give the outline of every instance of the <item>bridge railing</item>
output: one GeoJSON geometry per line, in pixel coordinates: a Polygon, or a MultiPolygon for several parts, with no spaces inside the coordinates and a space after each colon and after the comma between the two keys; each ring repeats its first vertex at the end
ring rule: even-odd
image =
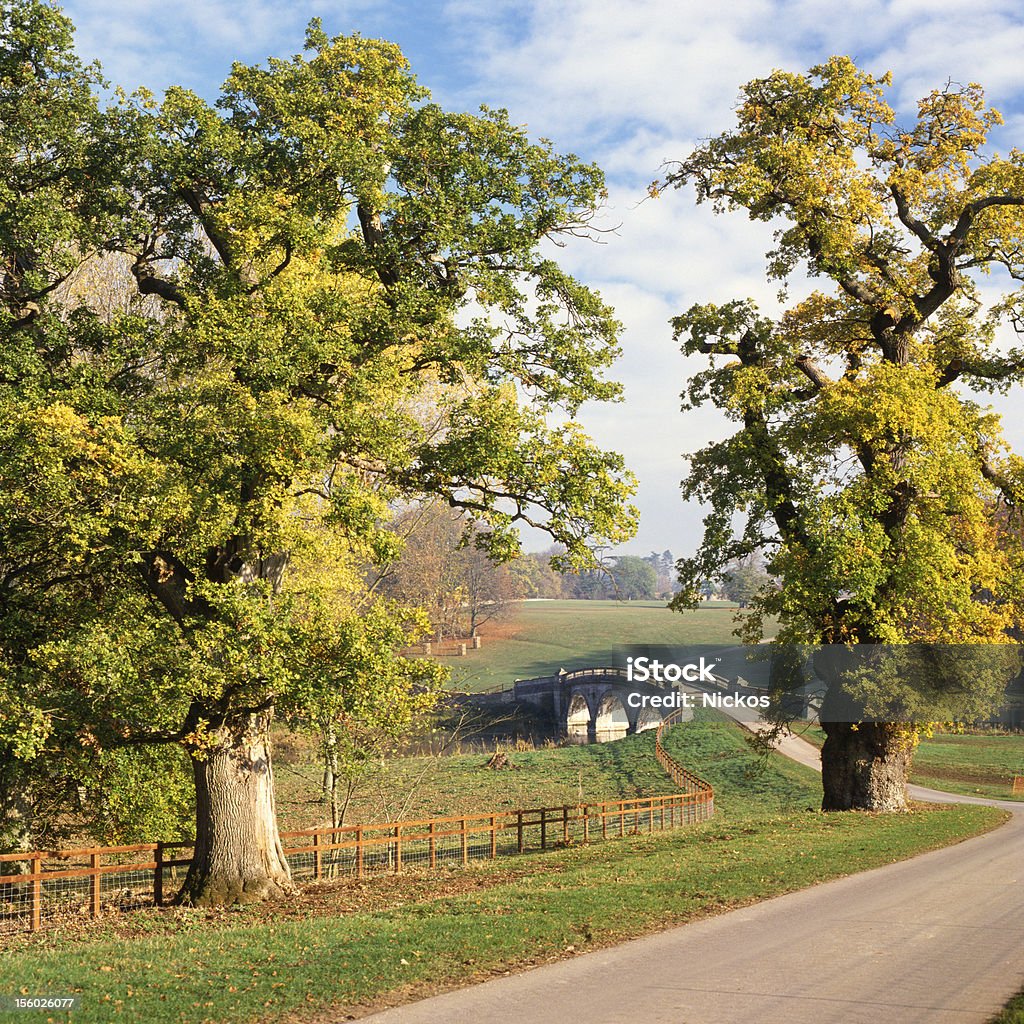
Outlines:
{"type": "Polygon", "coordinates": [[[570,671],[562,674],[561,677],[563,681],[569,681],[582,678],[602,677],[625,678],[627,674],[625,670],[617,667],[597,667],[570,671]]]}

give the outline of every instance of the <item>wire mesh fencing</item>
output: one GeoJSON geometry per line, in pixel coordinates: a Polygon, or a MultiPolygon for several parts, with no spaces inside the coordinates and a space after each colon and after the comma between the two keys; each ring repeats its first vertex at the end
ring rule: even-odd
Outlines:
{"type": "Polygon", "coordinates": [[[284,849],[294,877],[318,879],[345,876],[361,877],[382,872],[399,872],[416,867],[431,869],[532,851],[552,849],[616,837],[662,831],[709,818],[710,792],[681,793],[577,805],[523,809],[491,814],[470,815],[331,829],[312,829],[281,834],[284,841],[295,841],[284,849]]]}
{"type": "MultiPolygon", "coordinates": [[[[317,880],[462,866],[471,862],[633,835],[648,834],[707,820],[714,814],[714,792],[711,785],[679,764],[662,746],[662,732],[676,722],[670,715],[657,730],[655,747],[658,760],[681,789],[673,794],[569,805],[376,824],[317,828],[280,833],[292,875],[297,880],[317,880]]],[[[40,928],[63,920],[99,917],[106,913],[162,905],[178,893],[191,859],[192,843],[156,843],[62,851],[0,854],[0,932],[40,928]]]]}
{"type": "Polygon", "coordinates": [[[0,930],[27,928],[38,930],[44,921],[98,916],[106,910],[130,910],[153,905],[157,862],[154,858],[158,844],[141,844],[133,846],[107,847],[65,851],[20,853],[0,855],[0,930]]]}

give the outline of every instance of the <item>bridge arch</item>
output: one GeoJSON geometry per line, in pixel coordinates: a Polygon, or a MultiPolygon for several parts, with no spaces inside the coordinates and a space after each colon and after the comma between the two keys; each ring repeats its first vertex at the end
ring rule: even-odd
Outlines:
{"type": "Polygon", "coordinates": [[[618,694],[613,691],[607,691],[599,703],[594,725],[595,731],[595,738],[597,742],[606,742],[622,738],[629,732],[630,722],[626,709],[618,694]]]}
{"type": "Polygon", "coordinates": [[[647,682],[630,682],[624,669],[606,666],[566,671],[562,669],[552,675],[516,681],[512,693],[498,698],[506,702],[532,705],[540,714],[549,716],[561,736],[574,743],[605,741],[655,728],[667,712],[675,708],[675,701],[666,702],[664,697],[676,691],[669,687],[647,682]],[[657,700],[631,700],[633,694],[657,700]]]}
{"type": "Polygon", "coordinates": [[[638,733],[652,729],[658,728],[662,721],[662,715],[657,711],[645,706],[638,711],[635,725],[634,732],[638,733]]]}
{"type": "Polygon", "coordinates": [[[569,742],[585,744],[589,742],[592,720],[590,707],[585,695],[578,691],[572,695],[568,709],[566,723],[566,734],[569,742]]]}

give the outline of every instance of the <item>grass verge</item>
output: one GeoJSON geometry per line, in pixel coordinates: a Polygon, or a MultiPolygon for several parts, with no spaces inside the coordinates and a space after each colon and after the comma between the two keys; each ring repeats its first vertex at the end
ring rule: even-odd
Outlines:
{"type": "Polygon", "coordinates": [[[1006,1005],[1003,1010],[990,1021],[990,1024],[1024,1024],[1024,989],[1006,1005]]]}

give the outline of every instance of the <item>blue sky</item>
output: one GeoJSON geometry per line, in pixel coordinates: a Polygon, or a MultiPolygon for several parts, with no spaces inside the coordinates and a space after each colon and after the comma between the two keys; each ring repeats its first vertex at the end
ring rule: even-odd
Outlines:
{"type": "MultiPolygon", "coordinates": [[[[677,487],[686,470],[684,455],[724,432],[724,422],[712,411],[682,415],[678,407],[682,381],[692,369],[673,343],[667,319],[694,303],[752,296],[771,310],[776,287],[765,281],[762,261],[772,230],[735,216],[715,218],[683,191],[643,204],[645,189],[665,160],[680,158],[701,138],[728,129],[740,85],[777,67],[800,71],[834,53],[850,54],[865,69],[896,76],[890,102],[910,118],[916,99],[948,81],[979,81],[1008,120],[999,137],[1001,149],[1024,145],[1024,9],[1017,0],[880,0],[842,5],[824,0],[735,0],[713,9],[692,0],[490,0],[449,0],[416,3],[375,0],[247,0],[74,0],[63,7],[76,24],[79,53],[102,62],[108,78],[126,87],[183,84],[212,99],[234,60],[252,63],[300,52],[306,22],[319,16],[329,34],[352,33],[391,39],[403,48],[421,82],[446,106],[472,110],[484,103],[508,108],[514,120],[557,146],[598,162],[609,176],[610,200],[604,223],[618,228],[603,245],[577,243],[559,254],[568,267],[612,303],[625,326],[622,358],[615,372],[627,389],[623,405],[585,408],[582,420],[601,444],[621,450],[640,481],[641,532],[624,550],[690,552],[699,541],[700,509],[683,505],[677,487]]],[[[1007,435],[1022,449],[1024,419],[1005,401],[1007,435]]]]}

